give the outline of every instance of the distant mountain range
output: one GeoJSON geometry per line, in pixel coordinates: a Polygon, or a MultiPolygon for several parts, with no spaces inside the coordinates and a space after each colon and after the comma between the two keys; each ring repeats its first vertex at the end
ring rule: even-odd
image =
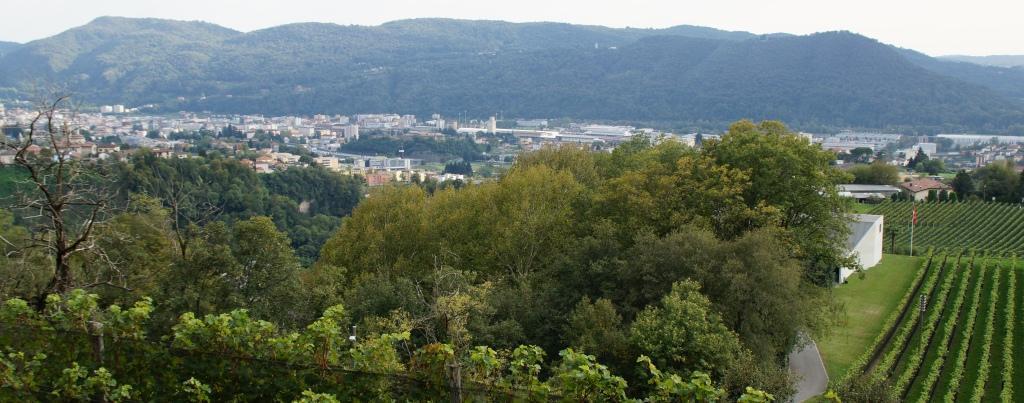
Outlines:
{"type": "Polygon", "coordinates": [[[799,36],[783,34],[761,35],[690,26],[661,29],[623,29],[555,23],[519,23],[433,19],[402,20],[371,27],[312,23],[291,24],[245,33],[203,22],[104,17],[49,38],[0,49],[0,97],[17,97],[37,83],[64,83],[92,103],[158,104],[167,111],[187,110],[275,114],[387,112],[485,117],[497,113],[519,117],[561,117],[645,123],[682,128],[719,128],[736,119],[779,119],[803,129],[856,127],[928,132],[968,130],[1024,134],[1024,70],[972,64],[934,58],[910,50],[900,49],[846,31],[799,36]]]}
{"type": "Polygon", "coordinates": [[[11,42],[0,41],[0,56],[3,56],[4,54],[9,52],[20,46],[20,44],[19,43],[11,42]]]}
{"type": "Polygon", "coordinates": [[[980,56],[949,55],[939,57],[942,59],[972,63],[976,64],[1000,67],[1019,67],[1024,66],[1024,55],[1002,55],[980,56]]]}

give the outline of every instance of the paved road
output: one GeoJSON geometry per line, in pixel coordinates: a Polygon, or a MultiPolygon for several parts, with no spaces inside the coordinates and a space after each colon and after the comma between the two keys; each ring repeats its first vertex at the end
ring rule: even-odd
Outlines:
{"type": "Polygon", "coordinates": [[[828,377],[819,352],[815,343],[811,340],[802,350],[791,353],[788,358],[788,362],[789,370],[800,378],[797,384],[797,392],[793,399],[793,402],[802,402],[814,396],[825,393],[828,383],[828,377]]]}

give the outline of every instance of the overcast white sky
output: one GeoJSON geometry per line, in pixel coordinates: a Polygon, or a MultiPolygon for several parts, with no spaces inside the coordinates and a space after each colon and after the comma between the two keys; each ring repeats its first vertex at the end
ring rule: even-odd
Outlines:
{"type": "Polygon", "coordinates": [[[1024,0],[631,0],[297,0],[275,1],[245,0],[1,0],[0,40],[24,42],[49,36],[104,15],[207,21],[242,31],[248,31],[287,23],[312,21],[345,24],[374,25],[391,20],[421,17],[442,17],[472,19],[495,19],[511,21],[553,21],[621,27],[664,27],[682,24],[700,25],[731,30],[743,30],[758,33],[783,32],[800,34],[843,29],[866,35],[891,44],[915,49],[932,55],[955,54],[985,55],[990,54],[1024,54],[1024,0]]]}

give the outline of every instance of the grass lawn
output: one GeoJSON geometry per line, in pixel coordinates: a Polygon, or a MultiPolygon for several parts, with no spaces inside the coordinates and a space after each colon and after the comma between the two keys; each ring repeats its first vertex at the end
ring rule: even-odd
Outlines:
{"type": "Polygon", "coordinates": [[[879,333],[885,320],[894,309],[909,287],[916,273],[921,267],[923,257],[884,254],[880,264],[866,271],[863,280],[857,274],[850,277],[847,284],[841,285],[834,289],[834,296],[845,305],[846,315],[828,337],[817,342],[830,379],[840,378],[852,362],[858,358],[879,333]]]}

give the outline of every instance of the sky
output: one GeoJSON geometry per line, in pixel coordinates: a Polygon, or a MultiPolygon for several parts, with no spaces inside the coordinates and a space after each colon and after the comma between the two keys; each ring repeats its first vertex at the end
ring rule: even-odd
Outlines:
{"type": "Polygon", "coordinates": [[[296,22],[328,22],[340,24],[375,25],[392,20],[425,17],[502,20],[517,22],[550,21],[623,27],[664,27],[685,24],[762,33],[782,32],[804,34],[824,31],[849,30],[884,42],[934,55],[961,54],[969,55],[1024,54],[1024,1],[1016,0],[684,0],[325,0],[261,1],[257,0],[3,0],[0,4],[0,40],[25,42],[53,35],[105,15],[206,21],[242,31],[248,31],[296,22]]]}

